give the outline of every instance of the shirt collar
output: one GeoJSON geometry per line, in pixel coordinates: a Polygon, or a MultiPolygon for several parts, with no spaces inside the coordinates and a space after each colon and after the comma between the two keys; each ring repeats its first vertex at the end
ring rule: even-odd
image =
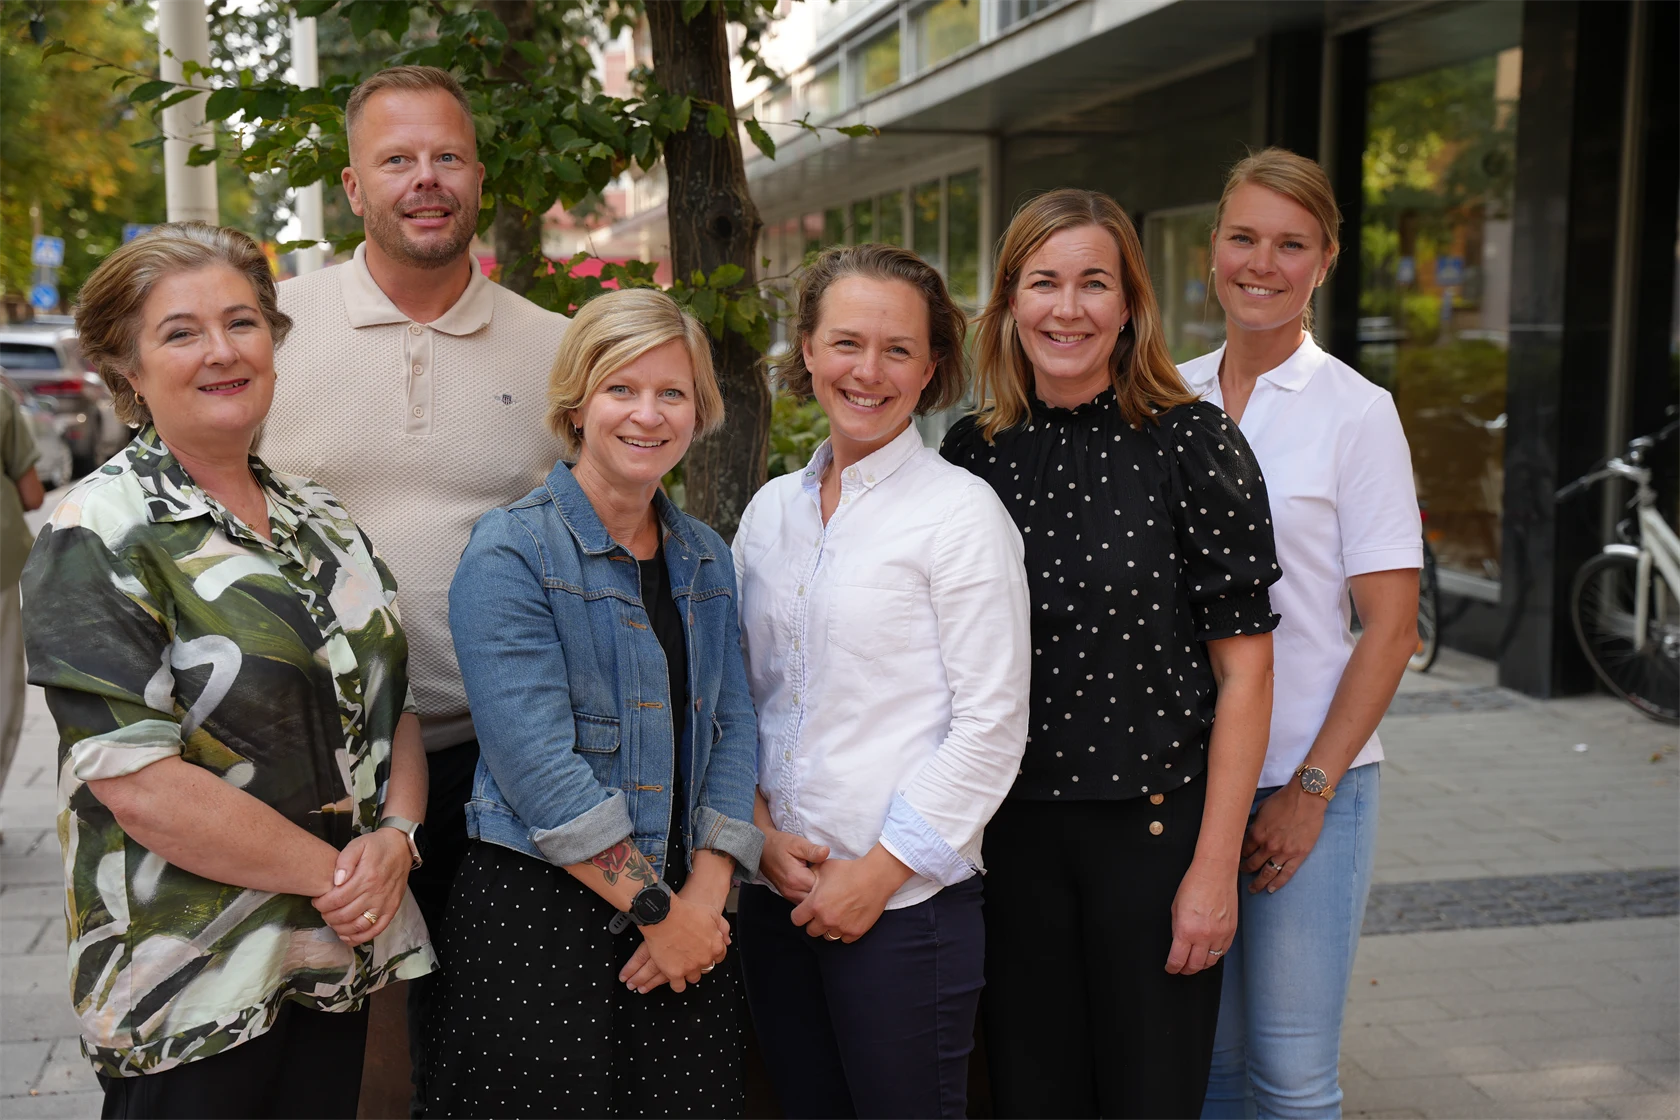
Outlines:
{"type": "MultiPolygon", "coordinates": [[[[913,421],[893,440],[847,468],[841,480],[842,492],[870,489],[887,478],[923,448],[921,436],[913,421]]],[[[813,495],[820,495],[821,480],[833,459],[831,440],[825,440],[816,450],[801,477],[802,490],[813,495]]]]}
{"type": "MultiPolygon", "coordinates": [[[[568,465],[563,460],[557,462],[545,481],[545,485],[563,521],[586,554],[603,555],[622,547],[612,538],[568,465]]],[[[685,516],[661,489],[654,493],[653,505],[666,537],[674,538],[691,553],[702,560],[714,560],[715,556],[708,544],[690,529],[685,516]]]]}
{"type": "MultiPolygon", "coordinates": [[[[409,323],[411,319],[400,311],[374,280],[366,263],[366,241],[356,247],[353,259],[344,268],[343,291],[347,316],[353,328],[409,323]]],[[[453,336],[468,336],[490,323],[494,305],[494,286],[469,256],[472,267],[467,287],[455,304],[442,316],[426,326],[453,336]]]]}
{"type": "MultiPolygon", "coordinates": [[[[146,494],[145,511],[149,523],[176,523],[208,515],[230,539],[265,548],[272,545],[240,521],[195,482],[158,435],[154,425],[147,424],[129,447],[129,462],[146,494]]],[[[282,536],[294,536],[307,515],[307,504],[278,479],[262,460],[254,455],[249,457],[250,468],[267,498],[271,530],[277,544],[282,536]]]]}
{"type": "MultiPolygon", "coordinates": [[[[1267,382],[1278,388],[1293,392],[1303,390],[1314,374],[1324,363],[1327,356],[1308,332],[1298,347],[1282,364],[1263,374],[1258,380],[1267,382]]],[[[1218,383],[1218,375],[1226,349],[1223,343],[1219,349],[1184,370],[1187,385],[1200,396],[1208,397],[1218,383]]]]}

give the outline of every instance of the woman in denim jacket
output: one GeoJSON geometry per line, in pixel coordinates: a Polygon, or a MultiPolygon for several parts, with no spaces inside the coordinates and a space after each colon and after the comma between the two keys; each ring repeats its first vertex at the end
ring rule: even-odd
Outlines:
{"type": "Polygon", "coordinates": [[[755,717],[741,661],[731,552],[714,531],[675,508],[658,487],[697,436],[718,426],[723,410],[705,330],[661,292],[625,290],[601,296],[582,309],[563,337],[551,380],[549,420],[572,464],[558,463],[540,488],[478,521],[450,589],[450,623],[482,751],[466,816],[471,843],[437,941],[446,969],[426,1023],[426,1091],[432,1115],[740,1115],[744,1108],[740,981],[726,955],[731,933],[722,912],[734,871],[755,874],[763,839],[752,823],[756,754],[755,717]]]}

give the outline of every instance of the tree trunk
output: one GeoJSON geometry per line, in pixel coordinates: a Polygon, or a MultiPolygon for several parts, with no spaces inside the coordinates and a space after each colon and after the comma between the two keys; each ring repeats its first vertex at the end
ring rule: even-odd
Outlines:
{"type": "MultiPolygon", "coordinates": [[[[537,250],[543,215],[528,213],[523,207],[508,199],[498,199],[496,214],[489,232],[499,267],[499,281],[503,287],[523,296],[535,285],[536,277],[531,256],[537,250]]],[[[508,29],[510,43],[533,39],[536,25],[535,0],[480,0],[480,6],[489,9],[508,29]]],[[[496,77],[521,80],[528,66],[517,51],[510,49],[505,52],[502,64],[496,68],[496,77]]]]}
{"type": "MultiPolygon", "coordinates": [[[[668,181],[668,222],[675,277],[687,280],[696,269],[708,275],[721,265],[730,262],[745,269],[745,286],[756,283],[755,253],[762,222],[748,191],[738,133],[733,123],[722,137],[712,138],[705,125],[706,111],[696,107],[686,131],[669,137],[663,153],[668,181]]],[[[727,410],[726,423],[712,435],[696,442],[686,459],[685,477],[687,511],[731,540],[748,501],[765,481],[771,402],[760,354],[743,335],[729,330],[713,343],[714,362],[727,410]]],[[[669,94],[684,94],[734,109],[728,54],[727,26],[722,3],[709,3],[686,24],[678,2],[654,2],[646,5],[656,79],[669,94]]]]}

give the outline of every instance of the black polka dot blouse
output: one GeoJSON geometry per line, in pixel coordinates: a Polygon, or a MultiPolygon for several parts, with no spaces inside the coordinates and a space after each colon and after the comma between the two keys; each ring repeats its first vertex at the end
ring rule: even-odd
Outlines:
{"type": "Polygon", "coordinates": [[[941,454],[986,480],[1002,499],[1024,536],[1032,612],[1031,722],[1025,757],[1010,796],[1028,800],[1122,800],[1180,787],[1204,771],[1216,686],[1203,642],[1275,629],[1267,588],[1279,577],[1264,481],[1238,425],[1212,404],[1200,402],[1175,408],[1138,430],[1123,421],[1112,390],[1074,409],[1052,408],[1035,399],[1029,419],[986,443],[971,416],[950,429],[941,454]]]}

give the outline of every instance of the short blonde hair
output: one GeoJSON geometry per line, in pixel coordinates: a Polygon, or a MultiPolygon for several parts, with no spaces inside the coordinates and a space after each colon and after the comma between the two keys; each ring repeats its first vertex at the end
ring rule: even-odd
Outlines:
{"type": "Polygon", "coordinates": [[[964,345],[968,319],[952,299],[939,273],[909,249],[873,243],[849,247],[832,247],[820,253],[802,275],[798,285],[794,344],[783,358],[771,367],[777,387],[803,401],[813,396],[812,376],[804,361],[803,344],[814,336],[825,296],[834,283],[850,277],[903,282],[921,294],[928,312],[930,349],[936,369],[919,397],[915,411],[918,415],[950,408],[961,400],[968,387],[968,368],[964,345]]]}
{"type": "Polygon", "coordinates": [[[357,122],[368,100],[378,93],[392,90],[410,92],[441,92],[449,94],[460,106],[476,136],[476,128],[469,100],[459,80],[446,70],[434,66],[405,65],[386,68],[364,80],[354,88],[347,102],[345,113],[345,137],[347,146],[353,146],[352,135],[357,122]]]}
{"type": "Polygon", "coordinates": [[[685,312],[669,295],[653,289],[634,288],[610,291],[584,304],[563,334],[550,376],[547,423],[561,443],[563,458],[575,458],[582,444],[569,416],[596,392],[604,380],[651,351],[671,342],[681,342],[689,355],[694,379],[697,439],[717,429],[724,421],[724,404],[714,371],[710,341],[705,327],[685,312]]]}
{"type": "Polygon", "coordinates": [[[1026,203],[1013,217],[1001,243],[991,295],[977,322],[976,357],[980,431],[989,442],[1002,431],[1025,421],[1029,414],[1034,372],[1019,339],[1009,299],[1027,261],[1059,231],[1092,226],[1105,230],[1117,244],[1120,268],[1119,284],[1130,315],[1112,353],[1110,375],[1121,416],[1135,427],[1167,410],[1198,399],[1183,383],[1167,349],[1164,328],[1135,227],[1118,203],[1102,192],[1066,188],[1047,192],[1026,203]]]}
{"type": "Polygon", "coordinates": [[[277,348],[291,329],[292,319],[278,308],[277,289],[269,261],[257,243],[240,230],[195,221],[159,225],[108,255],[81,286],[73,314],[83,355],[92,362],[112,394],[118,419],[132,426],[143,426],[151,420],[150,409],[140,400],[127,375],[137,372],[142,308],[157,284],[166,277],[219,264],[231,268],[249,280],[258,306],[277,348]]]}

